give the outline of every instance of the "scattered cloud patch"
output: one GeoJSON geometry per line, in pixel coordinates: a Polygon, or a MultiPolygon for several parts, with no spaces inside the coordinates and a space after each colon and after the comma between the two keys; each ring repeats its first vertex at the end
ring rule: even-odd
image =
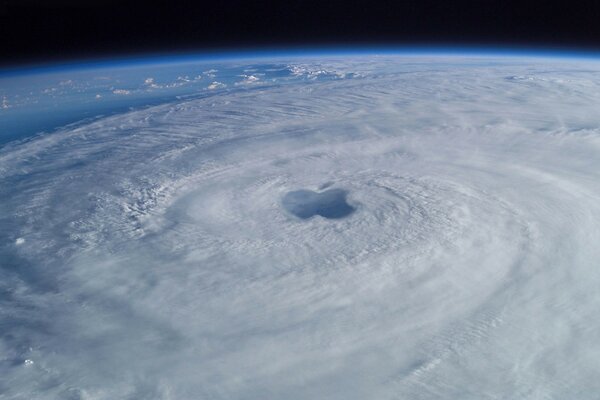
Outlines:
{"type": "Polygon", "coordinates": [[[292,76],[312,80],[316,80],[321,78],[336,79],[355,78],[364,76],[357,73],[344,71],[340,71],[336,69],[328,68],[316,65],[301,65],[288,65],[287,68],[292,76]]]}
{"type": "Polygon", "coordinates": [[[144,86],[149,89],[168,89],[181,87],[186,85],[200,81],[203,77],[199,75],[191,79],[187,74],[183,76],[179,76],[173,81],[169,83],[160,84],[156,82],[154,78],[150,77],[144,80],[144,86]]]}
{"type": "Polygon", "coordinates": [[[131,92],[130,90],[122,89],[115,89],[111,91],[113,92],[111,93],[118,95],[127,95],[131,94],[131,92]]]}
{"type": "Polygon", "coordinates": [[[260,80],[260,78],[255,75],[247,75],[243,74],[245,75],[239,75],[244,78],[242,79],[244,80],[235,83],[235,86],[246,86],[251,85],[258,84],[260,80]]]}
{"type": "Polygon", "coordinates": [[[149,77],[144,80],[144,85],[148,87],[149,88],[155,89],[162,88],[162,86],[156,83],[153,77],[149,77]]]}
{"type": "Polygon", "coordinates": [[[213,90],[226,87],[227,86],[223,83],[217,81],[213,81],[210,85],[208,85],[207,89],[212,90],[213,90]]]}

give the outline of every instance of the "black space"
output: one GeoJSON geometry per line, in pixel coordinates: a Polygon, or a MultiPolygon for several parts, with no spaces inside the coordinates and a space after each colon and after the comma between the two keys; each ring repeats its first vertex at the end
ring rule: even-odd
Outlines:
{"type": "Polygon", "coordinates": [[[483,46],[490,45],[559,48],[600,51],[600,1],[573,0],[565,2],[496,0],[345,0],[319,0],[243,1],[237,0],[183,1],[83,0],[0,0],[0,64],[9,64],[154,52],[187,51],[249,47],[277,47],[323,45],[474,45],[483,46]]]}

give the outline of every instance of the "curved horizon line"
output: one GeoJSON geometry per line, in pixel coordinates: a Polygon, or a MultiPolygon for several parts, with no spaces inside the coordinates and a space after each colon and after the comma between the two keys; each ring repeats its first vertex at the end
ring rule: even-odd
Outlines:
{"type": "Polygon", "coordinates": [[[147,64],[172,64],[192,62],[226,61],[236,59],[259,59],[269,57],[281,58],[286,57],[315,56],[387,55],[424,56],[459,56],[463,55],[482,56],[548,58],[600,60],[600,51],[583,48],[559,46],[491,45],[456,45],[424,44],[414,45],[341,44],[339,45],[266,46],[214,49],[133,52],[127,55],[120,54],[110,55],[103,54],[96,57],[75,57],[58,60],[35,62],[24,62],[19,64],[0,66],[0,77],[4,76],[78,69],[89,69],[147,64]]]}

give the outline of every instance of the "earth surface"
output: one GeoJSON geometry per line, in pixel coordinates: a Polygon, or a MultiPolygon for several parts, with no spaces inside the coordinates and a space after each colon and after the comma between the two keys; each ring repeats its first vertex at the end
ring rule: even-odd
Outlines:
{"type": "Polygon", "coordinates": [[[497,54],[366,54],[274,55],[255,57],[165,59],[4,71],[0,76],[0,399],[597,399],[600,388],[600,60],[570,57],[497,54]]]}

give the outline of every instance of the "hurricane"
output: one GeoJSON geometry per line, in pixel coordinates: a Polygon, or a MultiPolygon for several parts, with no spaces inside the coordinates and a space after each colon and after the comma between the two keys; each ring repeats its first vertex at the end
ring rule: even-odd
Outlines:
{"type": "MultiPolygon", "coordinates": [[[[197,80],[202,90],[145,107],[132,108],[4,144],[0,151],[0,399],[594,399],[600,391],[598,376],[600,344],[600,62],[592,59],[498,55],[362,55],[293,57],[261,62],[224,61],[197,80]],[[222,68],[252,65],[232,82],[219,78],[222,68]]],[[[114,86],[110,95],[124,99],[133,89],[114,86]]],[[[139,72],[140,86],[147,90],[158,82],[139,72]]]]}

